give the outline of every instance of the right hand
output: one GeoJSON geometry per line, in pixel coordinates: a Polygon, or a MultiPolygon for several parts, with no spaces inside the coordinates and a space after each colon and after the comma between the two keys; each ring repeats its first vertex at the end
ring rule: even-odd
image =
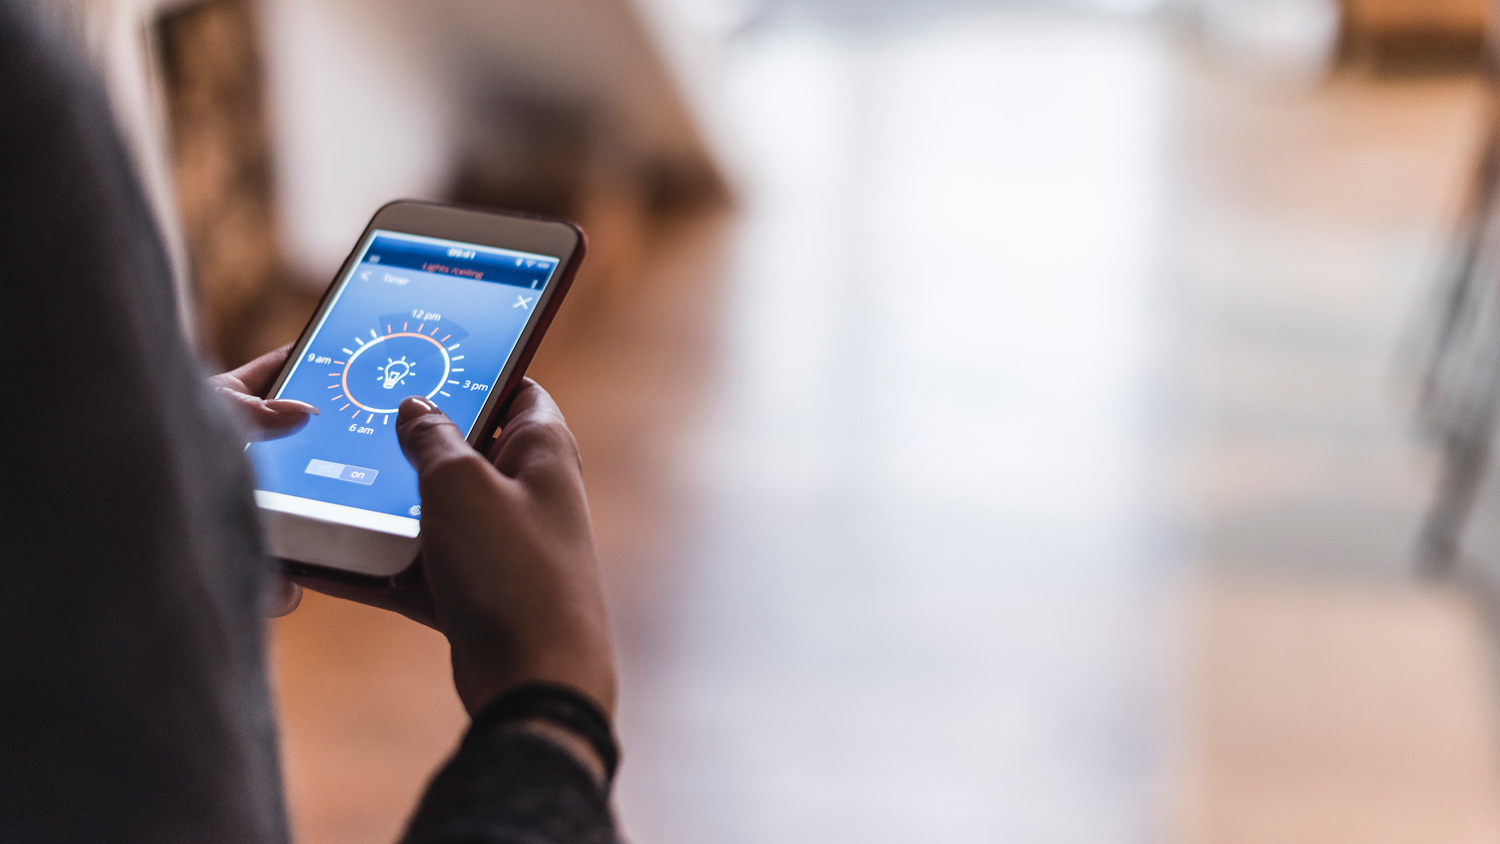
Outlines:
{"type": "Polygon", "coordinates": [[[488,460],[468,444],[458,427],[425,398],[409,397],[400,406],[396,431],[403,450],[418,475],[422,502],[421,580],[391,591],[299,578],[309,588],[398,611],[444,632],[451,645],[455,686],[470,714],[519,684],[540,681],[563,684],[587,694],[612,717],[617,684],[611,640],[576,443],[554,401],[528,378],[514,399],[488,460]]]}

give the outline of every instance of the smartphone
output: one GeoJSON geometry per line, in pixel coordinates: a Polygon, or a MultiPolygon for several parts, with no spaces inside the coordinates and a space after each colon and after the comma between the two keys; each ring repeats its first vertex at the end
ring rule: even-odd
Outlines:
{"type": "Polygon", "coordinates": [[[562,221],[414,201],[398,201],[378,210],[317,308],[266,397],[310,402],[322,410],[299,432],[282,439],[253,443],[246,447],[257,477],[255,496],[266,526],[270,551],[291,567],[344,578],[389,579],[410,568],[419,550],[421,505],[416,475],[401,452],[394,429],[398,406],[406,396],[421,395],[438,405],[479,448],[495,437],[504,406],[513,394],[570,285],[585,252],[585,238],[578,226],[562,221]]]}

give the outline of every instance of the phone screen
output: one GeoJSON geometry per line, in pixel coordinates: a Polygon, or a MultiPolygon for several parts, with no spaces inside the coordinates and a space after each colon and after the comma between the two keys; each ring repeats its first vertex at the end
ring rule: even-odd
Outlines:
{"type": "Polygon", "coordinates": [[[423,395],[441,408],[468,436],[478,419],[559,263],[559,258],[376,229],[369,235],[275,397],[309,402],[322,410],[302,430],[287,438],[250,444],[248,451],[257,476],[257,502],[262,508],[409,537],[419,535],[420,504],[416,474],[403,457],[394,431],[398,405],[405,396],[423,395]]]}

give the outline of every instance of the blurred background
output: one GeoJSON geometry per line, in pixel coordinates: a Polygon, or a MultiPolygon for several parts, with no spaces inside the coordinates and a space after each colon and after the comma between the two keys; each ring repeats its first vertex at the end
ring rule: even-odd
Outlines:
{"type": "MultiPolygon", "coordinates": [[[[186,310],[206,356],[230,366],[294,338],[374,208],[403,195],[566,215],[589,230],[591,257],[531,371],[562,403],[581,444],[624,667],[618,807],[628,836],[639,842],[1472,842],[1500,840],[1500,746],[1493,670],[1500,592],[1500,492],[1489,459],[1500,396],[1500,141],[1489,0],[73,0],[177,253],[186,310]]],[[[465,727],[439,636],[378,612],[313,595],[272,629],[296,839],[309,844],[394,840],[423,785],[465,727]]]]}

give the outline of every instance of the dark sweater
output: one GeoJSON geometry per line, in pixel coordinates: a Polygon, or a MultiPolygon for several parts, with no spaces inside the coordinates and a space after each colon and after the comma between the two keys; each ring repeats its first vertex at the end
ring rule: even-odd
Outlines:
{"type": "MultiPolygon", "coordinates": [[[[0,842],[196,842],[267,844],[288,840],[263,634],[270,568],[262,553],[242,439],[204,384],[177,323],[167,261],[98,84],[78,57],[19,0],[0,0],[0,389],[0,547],[4,604],[0,625],[0,842]]],[[[426,794],[406,839],[412,842],[607,842],[616,840],[605,796],[570,755],[545,740],[481,719],[426,794]]]]}

